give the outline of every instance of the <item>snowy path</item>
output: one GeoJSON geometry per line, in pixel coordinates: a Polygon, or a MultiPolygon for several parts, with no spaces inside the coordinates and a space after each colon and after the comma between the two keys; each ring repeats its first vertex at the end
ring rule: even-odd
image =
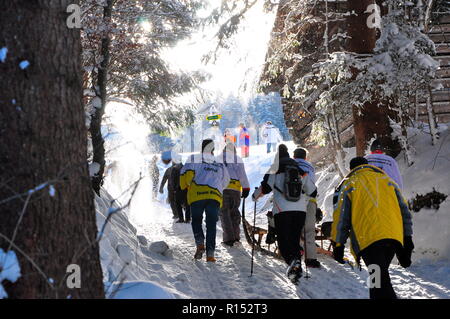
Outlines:
{"type": "MultiPolygon", "coordinates": [[[[367,270],[353,270],[347,265],[341,265],[325,255],[318,257],[324,267],[320,269],[310,269],[310,279],[302,278],[299,287],[292,285],[285,277],[286,266],[283,262],[256,252],[253,277],[249,277],[250,273],[251,248],[244,240],[241,246],[232,248],[221,246],[222,232],[219,221],[217,236],[216,264],[207,264],[205,260],[197,261],[192,258],[195,248],[191,226],[187,224],[175,224],[169,207],[166,203],[150,201],[151,187],[149,179],[145,178],[141,183],[131,205],[129,215],[130,220],[137,229],[137,234],[144,235],[149,242],[163,241],[167,243],[173,253],[172,257],[163,256],[144,249],[136,254],[137,267],[126,270],[127,279],[152,282],[162,287],[177,298],[240,298],[249,299],[272,298],[276,299],[343,298],[368,298],[368,290],[365,285],[367,270]]],[[[447,258],[440,261],[424,260],[414,261],[413,266],[406,270],[397,265],[394,259],[391,268],[391,276],[394,288],[400,298],[450,298],[450,264],[447,258]]],[[[265,154],[264,147],[252,148],[251,156],[245,162],[252,189],[259,184],[260,180],[272,161],[273,154],[265,154]]],[[[140,158],[142,154],[129,152],[129,156],[123,160],[120,174],[113,174],[109,184],[110,189],[119,184],[122,189],[136,179],[138,168],[144,166],[139,161],[133,165],[129,164],[140,158]]],[[[318,172],[319,180],[319,202],[326,210],[334,185],[338,180],[334,174],[325,172],[318,172]]],[[[257,218],[257,223],[266,229],[267,218],[263,212],[257,218]]],[[[434,234],[420,228],[416,233],[417,239],[434,234]]],[[[247,214],[251,214],[253,207],[251,200],[247,200],[247,214]]],[[[129,245],[137,240],[130,241],[128,237],[117,240],[129,245]]],[[[257,205],[258,212],[265,203],[261,200],[257,205]]],[[[160,164],[161,177],[166,167],[160,164]]],[[[130,232],[124,232],[121,236],[130,236],[130,232]]],[[[294,144],[288,143],[288,148],[293,148],[294,144]]],[[[132,248],[140,250],[134,243],[132,248]]],[[[417,215],[417,220],[423,215],[417,215]]],[[[428,224],[422,221],[421,225],[428,224]]]]}
{"type": "MultiPolygon", "coordinates": [[[[143,184],[140,190],[139,215],[130,217],[140,233],[151,242],[164,240],[174,253],[172,258],[161,257],[155,260],[154,255],[148,256],[149,280],[167,288],[178,298],[232,299],[236,298],[253,299],[267,298],[271,299],[350,298],[368,298],[368,291],[365,285],[367,270],[353,270],[347,265],[341,265],[326,256],[319,256],[323,269],[309,269],[310,279],[302,278],[299,288],[292,285],[285,276],[286,265],[281,261],[255,252],[254,276],[250,278],[251,247],[245,242],[237,247],[224,247],[221,243],[222,232],[219,221],[217,237],[216,264],[206,263],[204,259],[199,261],[192,259],[195,248],[191,225],[174,223],[168,204],[154,203],[146,200],[149,191],[148,182],[143,184]],[[152,207],[144,210],[141,207],[152,207]]],[[[424,262],[416,264],[407,271],[396,265],[391,266],[392,281],[400,298],[450,298],[449,264],[433,264],[424,262]],[[447,282],[442,282],[445,277],[447,282]]]]}

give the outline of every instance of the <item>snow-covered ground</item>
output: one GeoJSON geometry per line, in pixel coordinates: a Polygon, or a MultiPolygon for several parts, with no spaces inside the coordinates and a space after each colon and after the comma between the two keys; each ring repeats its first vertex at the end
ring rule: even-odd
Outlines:
{"type": "MultiPolygon", "coordinates": [[[[229,248],[221,245],[222,230],[218,222],[216,257],[218,261],[214,264],[193,260],[195,245],[190,224],[175,224],[170,209],[165,200],[165,194],[159,196],[158,201],[152,202],[150,179],[146,176],[139,185],[130,208],[127,212],[121,212],[114,216],[101,243],[101,257],[109,296],[116,298],[341,298],[368,298],[368,290],[365,284],[367,270],[352,269],[347,265],[340,265],[325,255],[319,258],[323,265],[322,269],[309,269],[310,279],[303,278],[298,288],[292,285],[285,275],[286,265],[281,261],[255,252],[254,275],[250,277],[251,248],[243,239],[241,246],[229,248]],[[124,285],[117,285],[121,281],[125,281],[124,285]]],[[[449,251],[450,199],[446,199],[438,212],[424,209],[414,215],[414,239],[416,246],[413,265],[405,270],[394,261],[391,267],[391,275],[394,288],[400,298],[450,298],[450,255],[449,251]]],[[[400,161],[405,184],[405,197],[410,198],[416,193],[425,193],[434,188],[449,195],[450,165],[450,130],[441,127],[441,145],[431,147],[428,135],[415,129],[413,140],[417,152],[415,165],[408,168],[400,161]]],[[[118,164],[110,173],[105,185],[108,191],[117,195],[124,187],[117,187],[113,181],[120,181],[121,185],[131,184],[141,170],[147,174],[145,157],[149,154],[138,146],[127,149],[125,157],[117,160],[118,164]]],[[[263,174],[271,164],[274,154],[265,154],[265,145],[250,148],[250,158],[244,160],[252,188],[258,186],[263,174]]],[[[336,173],[327,168],[318,172],[319,202],[323,210],[330,211],[332,188],[340,181],[336,173]]],[[[102,199],[97,198],[99,227],[109,207],[106,193],[102,199]]],[[[253,202],[247,198],[246,209],[248,220],[253,216],[253,202]]],[[[257,223],[266,228],[267,220],[263,210],[257,217],[257,223]]],[[[257,202],[257,212],[264,206],[265,200],[257,202]]],[[[287,144],[291,152],[296,147],[292,142],[287,144]]],[[[166,167],[160,162],[161,177],[166,167]]],[[[349,149],[349,157],[353,151],[349,149]]]]}

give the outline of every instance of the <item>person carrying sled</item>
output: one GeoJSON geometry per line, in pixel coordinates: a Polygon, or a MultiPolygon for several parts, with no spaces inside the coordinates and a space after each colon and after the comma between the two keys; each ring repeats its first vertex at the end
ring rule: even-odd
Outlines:
{"type": "Polygon", "coordinates": [[[250,140],[250,136],[247,128],[246,128],[244,123],[240,123],[239,126],[239,145],[241,149],[241,154],[242,158],[246,158],[249,156],[250,140]]]}
{"type": "Polygon", "coordinates": [[[210,138],[202,141],[201,154],[191,156],[183,167],[180,174],[180,186],[182,190],[187,189],[188,204],[190,205],[191,217],[191,223],[195,241],[197,248],[193,258],[197,259],[201,259],[206,250],[206,259],[209,263],[217,261],[214,256],[216,244],[216,224],[218,220],[219,212],[223,198],[223,190],[228,186],[230,179],[227,169],[224,164],[216,160],[213,154],[214,148],[214,142],[210,138]],[[202,226],[203,216],[204,212],[206,216],[206,247],[205,244],[205,237],[202,226]]]}
{"type": "Polygon", "coordinates": [[[223,233],[223,243],[226,245],[231,246],[240,241],[240,227],[241,217],[239,209],[241,198],[245,199],[249,196],[250,186],[245,170],[244,164],[241,158],[236,153],[236,148],[232,143],[228,143],[225,147],[221,156],[222,160],[228,171],[230,178],[230,182],[223,192],[223,203],[220,212],[220,216],[223,233]]]}
{"type": "Polygon", "coordinates": [[[158,159],[156,155],[154,155],[150,163],[150,176],[152,183],[152,200],[155,201],[157,197],[159,180],[160,175],[159,170],[157,164],[158,159]]]}
{"type": "Polygon", "coordinates": [[[381,142],[378,139],[373,141],[370,147],[371,154],[365,156],[369,164],[380,168],[390,177],[396,182],[400,189],[403,189],[403,181],[399,169],[398,165],[396,160],[390,156],[386,154],[381,142]]]}
{"type": "MultiPolygon", "coordinates": [[[[307,204],[306,216],[304,229],[305,255],[305,263],[307,267],[316,268],[320,268],[320,263],[317,259],[317,250],[315,242],[316,233],[315,230],[316,216],[317,206],[317,202],[315,198],[309,198],[307,204]]],[[[294,152],[294,159],[302,170],[307,173],[312,182],[315,184],[316,180],[315,173],[315,169],[311,163],[306,160],[307,151],[302,148],[297,148],[294,152]]]]}
{"type": "Polygon", "coordinates": [[[166,170],[162,179],[159,191],[162,195],[164,187],[167,181],[168,199],[170,204],[174,219],[178,218],[177,223],[190,222],[190,213],[188,205],[186,205],[186,192],[180,188],[180,172],[183,166],[178,156],[173,156],[172,161],[172,166],[167,169],[166,170]],[[183,208],[186,213],[186,217],[184,217],[183,212],[183,208]]]}
{"type": "Polygon", "coordinates": [[[282,138],[280,134],[279,129],[274,126],[271,121],[267,121],[262,131],[261,136],[262,134],[262,139],[267,145],[267,153],[270,153],[272,148],[274,152],[275,151],[277,143],[282,141],[282,138]]]}
{"type": "Polygon", "coordinates": [[[334,246],[333,253],[334,259],[340,263],[344,263],[344,247],[349,236],[351,240],[351,251],[357,262],[361,257],[370,270],[374,269],[375,283],[369,289],[370,299],[395,299],[396,295],[391,283],[388,269],[395,254],[401,265],[406,268],[411,265],[411,256],[414,245],[412,239],[412,216],[398,186],[384,171],[375,166],[364,164],[368,161],[360,156],[351,160],[351,172],[347,175],[338,188],[338,195],[334,208],[331,238],[334,246]]]}
{"type": "Polygon", "coordinates": [[[287,276],[295,285],[302,276],[300,239],[302,228],[304,227],[307,205],[309,198],[315,198],[317,194],[317,190],[314,184],[307,174],[298,165],[296,161],[290,158],[287,147],[283,144],[280,144],[274,162],[268,172],[264,177],[260,187],[253,194],[251,199],[255,200],[273,191],[273,207],[272,211],[274,216],[276,235],[279,249],[283,258],[288,265],[287,276]]]}

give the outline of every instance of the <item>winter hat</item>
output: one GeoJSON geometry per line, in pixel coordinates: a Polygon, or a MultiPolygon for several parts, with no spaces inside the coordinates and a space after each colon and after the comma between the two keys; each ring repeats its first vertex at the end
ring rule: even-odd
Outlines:
{"type": "Polygon", "coordinates": [[[172,158],[171,153],[171,151],[163,151],[161,155],[161,159],[166,165],[171,162],[172,158]]]}
{"type": "Polygon", "coordinates": [[[280,159],[283,158],[290,157],[287,146],[284,144],[280,144],[278,147],[278,154],[280,159]]]}
{"type": "Polygon", "coordinates": [[[384,151],[383,148],[382,144],[381,143],[378,139],[377,139],[373,141],[370,147],[371,152],[380,151],[384,151]]]}
{"type": "Polygon", "coordinates": [[[302,148],[297,148],[294,152],[294,158],[305,159],[306,159],[307,152],[306,149],[302,148]]]}
{"type": "Polygon", "coordinates": [[[350,162],[350,170],[352,170],[358,166],[366,164],[368,164],[368,162],[366,158],[362,157],[354,157],[350,162]]]}
{"type": "Polygon", "coordinates": [[[202,141],[202,153],[213,153],[214,149],[214,143],[212,139],[206,139],[202,141]]]}

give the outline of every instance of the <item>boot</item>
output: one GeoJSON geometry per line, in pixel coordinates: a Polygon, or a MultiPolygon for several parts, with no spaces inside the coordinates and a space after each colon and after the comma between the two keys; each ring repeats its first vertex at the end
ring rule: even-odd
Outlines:
{"type": "Polygon", "coordinates": [[[302,269],[300,260],[296,259],[294,259],[289,266],[286,274],[290,281],[296,285],[297,285],[299,280],[302,276],[302,269]]]}
{"type": "Polygon", "coordinates": [[[224,241],[223,244],[229,246],[229,247],[233,247],[234,243],[234,241],[232,240],[228,241],[224,241]]]}
{"type": "Polygon", "coordinates": [[[210,256],[206,258],[206,261],[209,262],[216,262],[216,259],[212,256],[210,256]]]}
{"type": "Polygon", "coordinates": [[[312,268],[320,268],[321,266],[320,262],[316,259],[306,259],[306,262],[305,263],[307,267],[312,268]]]}
{"type": "Polygon", "coordinates": [[[198,260],[202,258],[203,254],[205,251],[205,246],[202,244],[198,245],[197,244],[197,249],[194,255],[194,258],[198,260]]]}

